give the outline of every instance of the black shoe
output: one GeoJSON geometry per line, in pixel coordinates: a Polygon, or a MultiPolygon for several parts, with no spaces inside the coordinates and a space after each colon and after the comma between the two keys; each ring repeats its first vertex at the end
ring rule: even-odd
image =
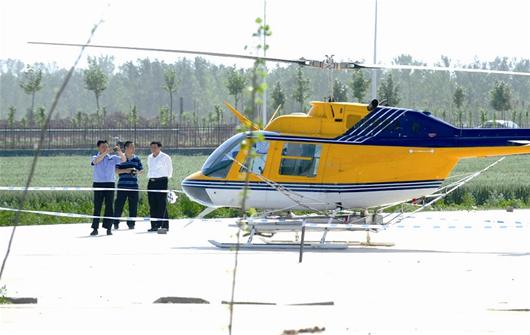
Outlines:
{"type": "Polygon", "coordinates": [[[105,234],[109,235],[112,235],[111,229],[107,229],[107,233],[105,234]]]}
{"type": "Polygon", "coordinates": [[[136,229],[134,228],[136,227],[132,226],[127,227],[131,230],[136,229]]]}
{"type": "Polygon", "coordinates": [[[117,230],[119,229],[119,225],[118,224],[114,224],[114,229],[117,230]]]}
{"type": "Polygon", "coordinates": [[[93,229],[93,230],[90,234],[91,236],[95,236],[98,235],[98,230],[97,229],[93,229]]]}
{"type": "Polygon", "coordinates": [[[148,232],[157,232],[158,230],[158,228],[152,228],[148,229],[148,232]]]}

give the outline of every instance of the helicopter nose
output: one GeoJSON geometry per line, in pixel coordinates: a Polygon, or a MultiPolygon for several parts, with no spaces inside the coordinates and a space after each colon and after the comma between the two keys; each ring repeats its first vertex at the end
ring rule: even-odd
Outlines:
{"type": "Polygon", "coordinates": [[[201,184],[199,180],[192,178],[193,175],[184,179],[181,184],[183,190],[189,198],[205,206],[210,207],[214,206],[213,202],[207,193],[204,184],[201,184]]]}

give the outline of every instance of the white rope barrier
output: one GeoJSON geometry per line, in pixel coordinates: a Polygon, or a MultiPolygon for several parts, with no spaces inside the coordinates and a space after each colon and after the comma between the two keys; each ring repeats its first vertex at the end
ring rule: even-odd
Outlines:
{"type": "MultiPolygon", "coordinates": [[[[181,190],[160,190],[140,189],[118,188],[103,188],[85,187],[71,186],[73,187],[50,186],[39,187],[33,186],[26,189],[29,191],[129,191],[131,192],[135,191],[140,192],[163,193],[168,193],[172,192],[177,193],[185,193],[181,190]]],[[[0,191],[25,191],[26,187],[18,186],[0,186],[0,191]]]]}

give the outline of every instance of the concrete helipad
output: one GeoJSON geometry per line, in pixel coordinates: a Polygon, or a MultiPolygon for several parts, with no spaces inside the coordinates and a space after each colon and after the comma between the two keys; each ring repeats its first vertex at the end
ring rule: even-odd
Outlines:
{"type": "MultiPolygon", "coordinates": [[[[235,301],[269,303],[275,305],[236,305],[234,317],[234,334],[280,334],[285,330],[326,327],[324,334],[470,333],[475,334],[529,334],[530,328],[530,210],[510,212],[503,211],[422,213],[371,237],[375,241],[396,243],[394,247],[355,247],[341,251],[306,251],[303,263],[299,265],[297,251],[240,251],[235,301]],[[327,303],[323,305],[293,305],[293,304],[327,303]]],[[[136,230],[118,230],[111,236],[89,237],[89,224],[19,227],[1,286],[6,285],[8,297],[38,297],[37,305],[0,305],[0,334],[227,334],[228,307],[220,302],[230,300],[234,252],[212,248],[207,240],[234,241],[235,230],[228,227],[232,219],[197,221],[183,229],[188,220],[173,221],[168,235],[146,233],[146,223],[139,223],[136,230]],[[153,304],[159,297],[192,297],[206,299],[211,304],[153,304]]],[[[330,240],[363,240],[363,233],[328,234],[330,240]]],[[[11,228],[0,228],[0,250],[3,256],[11,228]]]]}

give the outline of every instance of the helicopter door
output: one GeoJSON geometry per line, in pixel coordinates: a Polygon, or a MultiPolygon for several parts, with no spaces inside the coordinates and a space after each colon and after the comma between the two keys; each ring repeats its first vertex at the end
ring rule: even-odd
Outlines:
{"type": "Polygon", "coordinates": [[[260,175],[264,173],[269,147],[269,141],[262,141],[260,142],[254,143],[253,148],[254,156],[250,163],[249,169],[252,173],[260,175]]]}
{"type": "Polygon", "coordinates": [[[253,144],[253,156],[249,163],[249,169],[251,173],[250,178],[251,181],[260,185],[255,189],[251,190],[247,195],[247,205],[260,208],[266,208],[268,199],[269,191],[261,189],[266,183],[258,176],[264,175],[266,167],[267,158],[269,149],[269,141],[262,141],[253,144]]]}
{"type": "Polygon", "coordinates": [[[301,196],[296,198],[296,201],[277,191],[274,199],[268,199],[272,203],[274,208],[283,208],[292,205],[299,205],[294,208],[305,208],[303,203],[310,204],[309,206],[319,206],[325,202],[326,193],[321,189],[320,185],[323,173],[323,167],[320,163],[321,157],[323,150],[323,145],[316,143],[288,142],[283,142],[281,148],[281,156],[279,161],[277,181],[301,196]]]}

